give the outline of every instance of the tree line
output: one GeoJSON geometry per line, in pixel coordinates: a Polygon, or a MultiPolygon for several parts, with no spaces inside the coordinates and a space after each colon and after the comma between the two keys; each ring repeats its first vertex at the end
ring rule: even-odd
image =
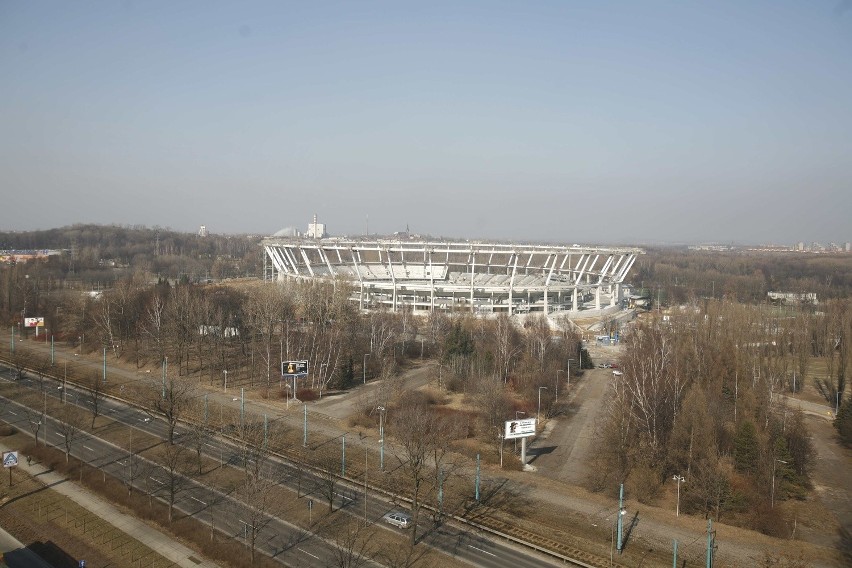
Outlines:
{"type": "Polygon", "coordinates": [[[810,487],[810,473],[814,464],[814,448],[801,411],[791,407],[785,394],[801,391],[806,380],[813,380],[831,404],[849,405],[843,399],[850,362],[849,342],[852,337],[852,314],[848,300],[834,300],[823,306],[824,311],[797,310],[792,312],[774,307],[746,305],[725,300],[693,305],[664,318],[656,317],[636,325],[625,335],[620,374],[613,377],[613,390],[600,431],[595,478],[589,481],[599,489],[612,487],[624,479],[640,501],[650,502],[660,494],[665,481],[680,475],[688,481],[681,487],[681,509],[747,524],[772,533],[781,531],[782,515],[767,513],[787,498],[803,498],[810,487]],[[824,370],[812,368],[818,360],[824,364],[824,370]]]}

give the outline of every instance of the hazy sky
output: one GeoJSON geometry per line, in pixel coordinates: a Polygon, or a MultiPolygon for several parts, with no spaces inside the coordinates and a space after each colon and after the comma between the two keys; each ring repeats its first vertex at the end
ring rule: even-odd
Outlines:
{"type": "Polygon", "coordinates": [[[368,214],[370,232],[412,231],[447,236],[592,243],[851,241],[852,229],[852,0],[745,1],[433,1],[406,2],[0,1],[0,230],[47,228],[82,222],[155,225],[193,231],[202,223],[215,233],[271,233],[287,225],[304,229],[315,211],[333,234],[363,234],[368,214]]]}

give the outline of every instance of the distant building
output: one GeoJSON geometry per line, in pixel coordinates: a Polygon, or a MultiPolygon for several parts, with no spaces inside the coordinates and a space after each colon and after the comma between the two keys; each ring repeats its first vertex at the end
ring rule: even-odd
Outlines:
{"type": "Polygon", "coordinates": [[[778,304],[817,304],[818,302],[816,293],[801,293],[779,292],[769,291],[767,294],[770,300],[778,304]]]}
{"type": "Polygon", "coordinates": [[[321,239],[327,236],[325,224],[321,224],[317,222],[317,216],[315,213],[313,217],[313,222],[309,224],[307,229],[304,235],[307,238],[321,239]]]}
{"type": "Polygon", "coordinates": [[[208,235],[208,231],[205,225],[201,225],[198,232],[198,236],[201,237],[207,237],[208,235]]]}

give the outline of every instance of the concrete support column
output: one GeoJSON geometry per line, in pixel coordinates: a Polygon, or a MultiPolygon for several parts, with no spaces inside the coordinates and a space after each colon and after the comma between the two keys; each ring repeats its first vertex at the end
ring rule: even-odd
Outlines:
{"type": "Polygon", "coordinates": [[[601,307],[601,288],[602,287],[598,286],[595,289],[595,309],[600,311],[601,307]]]}
{"type": "Polygon", "coordinates": [[[574,288],[572,295],[572,311],[576,312],[579,308],[578,303],[578,289],[574,288]]]}

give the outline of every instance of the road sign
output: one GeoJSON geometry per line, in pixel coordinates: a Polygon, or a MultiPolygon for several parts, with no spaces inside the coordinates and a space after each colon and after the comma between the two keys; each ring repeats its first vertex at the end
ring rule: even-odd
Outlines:
{"type": "Polygon", "coordinates": [[[301,360],[299,361],[286,361],[282,363],[282,375],[287,376],[300,376],[308,374],[308,360],[301,360]]]}
{"type": "Polygon", "coordinates": [[[14,467],[18,465],[18,455],[17,451],[12,451],[8,452],[3,452],[3,466],[6,468],[14,467]]]}

